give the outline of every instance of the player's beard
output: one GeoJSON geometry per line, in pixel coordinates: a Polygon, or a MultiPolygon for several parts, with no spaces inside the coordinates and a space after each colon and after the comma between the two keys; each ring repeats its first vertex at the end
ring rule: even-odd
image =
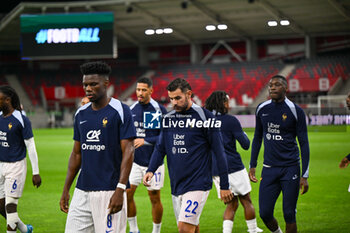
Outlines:
{"type": "Polygon", "coordinates": [[[145,104],[150,100],[146,98],[147,97],[141,96],[143,98],[138,97],[138,102],[141,104],[145,104]]]}
{"type": "Polygon", "coordinates": [[[189,103],[188,99],[186,99],[183,106],[174,106],[174,110],[177,112],[181,112],[185,111],[188,107],[189,103]]]}

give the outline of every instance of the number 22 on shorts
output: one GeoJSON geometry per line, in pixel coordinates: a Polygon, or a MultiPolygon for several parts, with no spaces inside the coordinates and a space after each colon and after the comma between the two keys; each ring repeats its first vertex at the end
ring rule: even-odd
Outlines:
{"type": "Polygon", "coordinates": [[[199,204],[198,203],[197,201],[192,202],[191,200],[187,200],[186,205],[187,203],[187,206],[185,210],[185,212],[189,213],[191,214],[185,214],[185,217],[191,217],[197,214],[196,212],[196,208],[197,209],[199,204]]]}

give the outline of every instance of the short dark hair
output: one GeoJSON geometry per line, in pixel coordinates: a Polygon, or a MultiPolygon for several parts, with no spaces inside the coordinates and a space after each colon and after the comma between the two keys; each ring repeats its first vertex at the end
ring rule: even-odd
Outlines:
{"type": "Polygon", "coordinates": [[[0,86],[0,92],[4,94],[6,96],[10,98],[11,98],[11,104],[13,108],[19,111],[21,111],[22,110],[20,100],[18,95],[15,90],[15,89],[10,86],[6,85],[2,85],[4,86],[0,86]]]}
{"type": "Polygon", "coordinates": [[[111,72],[111,68],[107,63],[100,61],[96,61],[92,62],[84,63],[84,64],[80,66],[81,73],[84,75],[98,74],[99,75],[104,76],[108,78],[111,72]]]}
{"type": "Polygon", "coordinates": [[[148,87],[152,87],[153,86],[153,82],[150,78],[146,77],[142,77],[138,79],[137,82],[138,83],[143,83],[148,85],[148,87]]]}
{"type": "Polygon", "coordinates": [[[279,79],[281,79],[283,84],[287,87],[288,87],[288,83],[287,80],[284,76],[280,75],[274,75],[270,80],[278,78],[279,79]]]}
{"type": "Polygon", "coordinates": [[[167,90],[170,91],[176,91],[174,90],[179,89],[184,93],[188,90],[192,90],[192,89],[189,83],[184,79],[180,78],[176,78],[176,79],[169,83],[167,87],[167,90]]]}
{"type": "Polygon", "coordinates": [[[205,108],[211,111],[215,110],[217,112],[222,114],[226,114],[228,111],[224,104],[227,100],[228,102],[228,94],[224,91],[215,91],[206,99],[205,104],[205,108]]]}

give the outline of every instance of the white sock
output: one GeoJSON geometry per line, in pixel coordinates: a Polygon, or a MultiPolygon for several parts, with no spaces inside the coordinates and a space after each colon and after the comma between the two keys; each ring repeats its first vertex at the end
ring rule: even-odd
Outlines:
{"type": "Polygon", "coordinates": [[[275,231],[271,233],[283,233],[280,227],[278,225],[278,229],[275,231]]]}
{"type": "Polygon", "coordinates": [[[20,232],[23,233],[27,233],[28,229],[27,230],[27,225],[25,225],[20,219],[17,223],[17,227],[20,232]]]}
{"type": "Polygon", "coordinates": [[[257,225],[256,218],[250,220],[246,220],[247,225],[248,229],[248,232],[251,233],[257,233],[257,225]]]}
{"type": "Polygon", "coordinates": [[[157,224],[153,222],[153,229],[152,233],[160,233],[161,227],[161,225],[162,223],[157,224]]]}
{"type": "Polygon", "coordinates": [[[14,230],[16,231],[8,231],[7,229],[7,233],[16,233],[18,231],[14,230]]]}
{"type": "Polygon", "coordinates": [[[232,233],[233,223],[233,221],[229,220],[224,220],[223,223],[223,233],[232,233]]]}
{"type": "Polygon", "coordinates": [[[130,231],[131,232],[136,233],[140,232],[139,231],[137,223],[137,217],[135,216],[136,217],[131,217],[127,218],[129,223],[130,231]]]}

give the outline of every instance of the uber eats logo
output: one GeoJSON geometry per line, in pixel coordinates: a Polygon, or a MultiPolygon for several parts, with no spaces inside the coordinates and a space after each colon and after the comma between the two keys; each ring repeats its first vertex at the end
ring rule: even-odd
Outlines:
{"type": "Polygon", "coordinates": [[[161,119],[162,113],[159,111],[155,111],[157,112],[144,112],[143,123],[145,129],[160,129],[161,127],[161,119]]]}
{"type": "Polygon", "coordinates": [[[272,140],[281,141],[283,140],[283,137],[279,134],[281,133],[280,130],[280,126],[279,124],[275,124],[270,122],[268,122],[268,125],[266,137],[267,140],[271,140],[272,138],[272,140]]]}

